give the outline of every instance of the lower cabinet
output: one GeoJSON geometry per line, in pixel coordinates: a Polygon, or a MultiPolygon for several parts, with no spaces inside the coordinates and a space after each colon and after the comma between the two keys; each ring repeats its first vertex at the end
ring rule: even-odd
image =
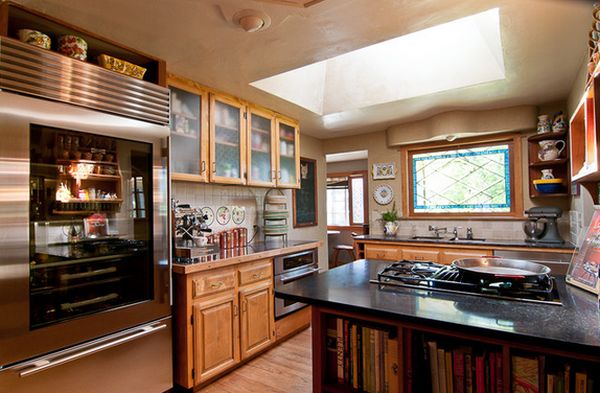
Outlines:
{"type": "Polygon", "coordinates": [[[426,261],[444,264],[451,264],[455,259],[470,258],[476,258],[493,255],[493,250],[489,249],[475,249],[461,248],[439,247],[425,247],[410,245],[378,244],[364,243],[364,258],[369,259],[376,259],[392,261],[404,260],[426,261]]]}
{"type": "Polygon", "coordinates": [[[240,289],[239,297],[241,308],[240,342],[242,359],[245,359],[262,350],[268,347],[273,343],[275,338],[274,323],[274,303],[273,285],[272,281],[267,281],[240,289]]]}
{"type": "Polygon", "coordinates": [[[204,272],[175,276],[176,291],[175,296],[175,382],[185,388],[193,388],[234,367],[242,361],[258,353],[274,344],[275,338],[273,273],[272,258],[255,262],[244,263],[234,267],[220,268],[204,272]]]}
{"type": "Polygon", "coordinates": [[[232,290],[220,296],[207,300],[194,303],[193,308],[194,366],[194,383],[198,384],[228,369],[240,360],[240,351],[237,341],[239,325],[238,302],[235,292],[232,290]]]}

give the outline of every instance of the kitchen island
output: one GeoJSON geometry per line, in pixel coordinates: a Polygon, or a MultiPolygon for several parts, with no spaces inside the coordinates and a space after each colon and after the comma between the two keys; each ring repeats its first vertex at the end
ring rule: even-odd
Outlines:
{"type": "MultiPolygon", "coordinates": [[[[432,377],[423,378],[429,371],[428,363],[419,362],[418,356],[420,345],[433,342],[450,348],[468,346],[498,352],[504,366],[512,363],[513,357],[519,355],[539,359],[546,358],[554,364],[576,363],[597,371],[600,366],[600,315],[596,296],[565,284],[562,277],[556,278],[562,305],[536,304],[408,288],[392,288],[369,282],[386,263],[381,261],[359,260],[319,275],[299,281],[278,290],[277,294],[285,298],[313,304],[313,376],[314,392],[329,391],[351,391],[351,387],[332,363],[327,346],[327,335],[348,321],[373,327],[375,331],[386,331],[390,338],[395,337],[393,350],[399,354],[391,366],[398,372],[389,374],[398,386],[398,391],[415,392],[427,391],[422,384],[432,377]]],[[[501,372],[504,392],[510,392],[511,367],[504,367],[501,372]]]]}

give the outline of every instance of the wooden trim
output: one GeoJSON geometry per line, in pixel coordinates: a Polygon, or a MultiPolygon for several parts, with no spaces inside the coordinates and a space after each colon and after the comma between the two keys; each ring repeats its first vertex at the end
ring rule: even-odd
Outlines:
{"type": "Polygon", "coordinates": [[[348,202],[349,222],[348,226],[327,226],[331,229],[338,228],[351,228],[358,227],[362,228],[363,225],[368,225],[369,221],[368,206],[369,202],[368,189],[368,170],[361,170],[359,171],[335,172],[331,173],[327,173],[327,178],[340,177],[348,177],[348,202]],[[352,184],[351,178],[357,178],[359,177],[363,179],[363,194],[364,198],[363,205],[364,213],[363,211],[364,223],[354,223],[353,210],[352,184]]]}
{"type": "Polygon", "coordinates": [[[308,306],[275,321],[276,341],[278,342],[282,341],[303,330],[310,326],[311,320],[311,306],[308,306]]]}
{"type": "Polygon", "coordinates": [[[200,174],[171,173],[171,179],[176,180],[194,182],[208,182],[209,178],[209,117],[209,92],[201,85],[192,80],[170,73],[167,76],[167,85],[187,92],[199,96],[200,100],[200,135],[199,146],[200,174]]]}
{"type": "Polygon", "coordinates": [[[453,219],[467,217],[481,219],[524,219],[523,212],[523,187],[522,156],[521,135],[516,133],[495,135],[482,138],[470,138],[454,143],[434,143],[405,146],[400,150],[402,169],[401,180],[403,187],[402,210],[403,216],[412,219],[453,219]],[[490,146],[498,143],[507,143],[509,147],[509,162],[511,179],[510,196],[512,203],[510,212],[504,213],[415,213],[412,204],[414,198],[412,165],[411,160],[412,155],[424,152],[432,152],[459,149],[469,147],[490,146]]]}
{"type": "Polygon", "coordinates": [[[293,227],[296,228],[309,227],[314,226],[318,226],[318,191],[317,184],[318,186],[317,177],[317,160],[304,157],[300,157],[300,161],[305,161],[312,162],[314,165],[315,174],[314,175],[314,196],[315,214],[315,218],[314,222],[304,223],[298,224],[296,220],[296,194],[299,189],[294,189],[292,193],[293,221],[293,227]]]}
{"type": "MultiPolygon", "coordinates": [[[[364,229],[364,228],[363,224],[358,224],[357,225],[345,226],[327,226],[327,229],[330,230],[344,230],[348,231],[349,230],[354,231],[358,231],[362,232],[364,229]]],[[[364,225],[368,225],[366,224],[364,224],[364,225]]]]}
{"type": "Polygon", "coordinates": [[[300,188],[300,143],[299,124],[296,120],[277,114],[276,119],[277,141],[277,169],[278,173],[277,180],[277,187],[286,188],[300,188]],[[296,183],[285,183],[279,180],[279,172],[281,169],[280,140],[280,124],[286,125],[294,129],[294,153],[296,177],[296,183]]]}

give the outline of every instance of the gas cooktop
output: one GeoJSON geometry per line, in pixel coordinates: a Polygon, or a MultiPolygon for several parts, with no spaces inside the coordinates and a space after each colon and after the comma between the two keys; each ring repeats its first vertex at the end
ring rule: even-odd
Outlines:
{"type": "Polygon", "coordinates": [[[466,275],[460,270],[454,266],[442,265],[431,262],[401,260],[385,266],[378,274],[376,279],[369,281],[378,285],[383,289],[402,287],[431,290],[435,291],[457,293],[500,299],[556,305],[562,305],[555,283],[555,279],[549,275],[524,279],[518,278],[503,277],[489,278],[485,276],[477,277],[466,275]]]}

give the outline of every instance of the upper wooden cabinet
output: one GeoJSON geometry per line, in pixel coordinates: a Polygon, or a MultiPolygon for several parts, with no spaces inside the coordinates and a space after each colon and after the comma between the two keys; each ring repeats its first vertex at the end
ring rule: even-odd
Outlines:
{"type": "Polygon", "coordinates": [[[171,117],[170,121],[171,137],[171,177],[175,180],[208,182],[209,151],[208,146],[209,137],[208,118],[208,105],[209,99],[208,92],[194,82],[169,74],[168,83],[171,94],[171,117]]]}
{"type": "Polygon", "coordinates": [[[217,93],[190,80],[169,73],[168,85],[171,91],[171,169],[172,179],[177,180],[258,186],[265,187],[300,188],[299,122],[227,95],[217,93]]]}
{"type": "Polygon", "coordinates": [[[276,140],[275,115],[271,112],[255,107],[249,107],[247,114],[249,135],[248,142],[248,184],[258,186],[274,187],[276,184],[276,140]]]}
{"type": "Polygon", "coordinates": [[[571,118],[570,123],[571,175],[572,181],[580,183],[589,190],[595,203],[598,203],[598,183],[600,180],[600,152],[599,148],[600,128],[600,100],[596,100],[595,96],[600,90],[600,75],[596,74],[584,94],[577,108],[571,118]]]}
{"type": "Polygon", "coordinates": [[[210,155],[211,159],[210,180],[213,182],[229,184],[246,184],[246,126],[245,117],[246,106],[235,98],[214,94],[210,94],[210,115],[209,119],[210,129],[210,155]]]}
{"type": "Polygon", "coordinates": [[[298,123],[290,119],[278,117],[276,120],[276,125],[278,145],[277,164],[277,186],[288,188],[299,188],[300,184],[299,145],[299,127],[298,123]]]}

